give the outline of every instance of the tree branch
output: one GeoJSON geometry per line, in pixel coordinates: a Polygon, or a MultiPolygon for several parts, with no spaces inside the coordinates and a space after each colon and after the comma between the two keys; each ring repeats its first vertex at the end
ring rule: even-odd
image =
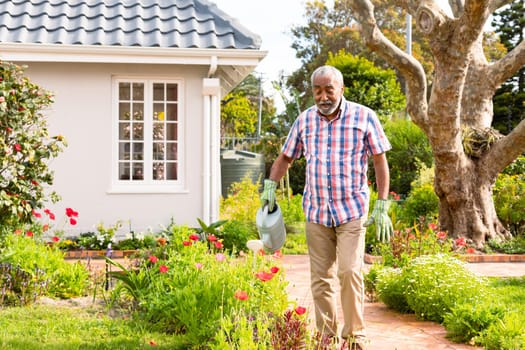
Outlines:
{"type": "Polygon", "coordinates": [[[489,172],[489,175],[494,177],[499,173],[516,158],[525,151],[525,120],[524,118],[513,131],[503,138],[496,142],[487,154],[484,161],[489,172]]]}
{"type": "Polygon", "coordinates": [[[487,76],[488,77],[487,81],[493,85],[494,90],[498,88],[501,84],[511,77],[525,65],[525,41],[522,41],[512,50],[505,56],[487,68],[488,69],[487,76]]]}
{"type": "Polygon", "coordinates": [[[514,0],[490,0],[488,6],[489,11],[491,14],[497,10],[498,9],[506,5],[511,3],[514,0]]]}
{"type": "Polygon", "coordinates": [[[407,109],[412,119],[420,128],[424,130],[428,129],[427,116],[428,105],[426,99],[426,94],[427,88],[425,74],[421,64],[413,57],[396,46],[382,34],[375,21],[374,10],[373,6],[370,0],[350,0],[350,6],[355,13],[357,20],[361,26],[361,33],[366,45],[371,49],[381,55],[384,59],[395,67],[407,81],[407,109]]]}
{"type": "Polygon", "coordinates": [[[461,27],[464,29],[460,31],[459,35],[463,37],[462,39],[465,44],[469,44],[476,40],[479,36],[483,30],[485,23],[492,13],[488,11],[489,4],[489,0],[465,0],[464,12],[460,18],[462,22],[467,25],[461,27]]]}
{"type": "Polygon", "coordinates": [[[454,17],[460,17],[464,10],[464,0],[449,0],[448,2],[451,8],[454,17]]]}

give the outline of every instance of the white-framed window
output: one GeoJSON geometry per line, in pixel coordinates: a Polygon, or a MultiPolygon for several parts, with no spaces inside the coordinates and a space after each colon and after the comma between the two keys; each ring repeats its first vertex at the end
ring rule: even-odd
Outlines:
{"type": "Polygon", "coordinates": [[[181,102],[183,98],[182,80],[173,79],[155,79],[114,77],[113,82],[113,94],[114,98],[113,117],[114,124],[113,151],[112,191],[135,192],[171,192],[183,190],[182,127],[182,114],[181,102]]]}

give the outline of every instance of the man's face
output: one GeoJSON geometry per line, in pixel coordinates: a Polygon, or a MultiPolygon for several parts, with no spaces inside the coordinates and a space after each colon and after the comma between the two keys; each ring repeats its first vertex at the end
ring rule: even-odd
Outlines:
{"type": "Polygon", "coordinates": [[[316,105],[322,115],[329,117],[334,116],[338,107],[343,94],[344,86],[337,82],[335,78],[331,74],[327,74],[314,77],[313,95],[316,105]]]}

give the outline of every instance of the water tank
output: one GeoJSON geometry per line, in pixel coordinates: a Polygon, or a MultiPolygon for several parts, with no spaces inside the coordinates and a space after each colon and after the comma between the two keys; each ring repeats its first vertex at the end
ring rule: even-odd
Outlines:
{"type": "Polygon", "coordinates": [[[221,155],[220,159],[221,163],[221,182],[222,196],[227,197],[230,185],[235,182],[239,182],[249,173],[254,184],[259,180],[262,182],[265,176],[265,163],[263,155],[246,151],[236,150],[221,150],[221,155]]]}

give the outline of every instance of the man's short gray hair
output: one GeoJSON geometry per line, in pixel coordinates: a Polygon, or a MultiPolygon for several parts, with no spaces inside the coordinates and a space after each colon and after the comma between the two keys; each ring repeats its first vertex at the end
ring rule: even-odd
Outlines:
{"type": "Polygon", "coordinates": [[[342,87],[344,84],[344,80],[341,71],[336,68],[332,66],[326,65],[319,67],[315,69],[311,76],[311,85],[314,86],[314,81],[317,76],[321,76],[330,75],[334,77],[341,85],[342,87]]]}

